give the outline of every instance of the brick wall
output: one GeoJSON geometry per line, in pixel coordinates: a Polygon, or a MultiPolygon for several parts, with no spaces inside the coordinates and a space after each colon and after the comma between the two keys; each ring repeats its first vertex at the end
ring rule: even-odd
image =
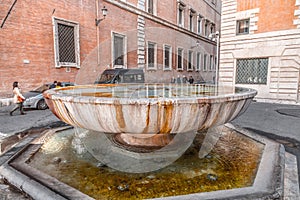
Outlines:
{"type": "Polygon", "coordinates": [[[95,15],[95,2],[86,0],[84,1],[69,1],[65,0],[61,1],[55,0],[51,1],[39,0],[26,0],[22,1],[17,1],[4,23],[4,19],[13,1],[2,1],[0,8],[1,17],[0,22],[3,26],[0,30],[0,83],[0,96],[10,96],[13,81],[20,81],[24,92],[34,88],[42,83],[53,82],[53,80],[64,81],[74,81],[78,69],[72,68],[70,72],[66,72],[66,68],[55,68],[54,57],[54,45],[53,32],[52,17],[55,17],[80,23],[80,35],[87,35],[90,37],[81,37],[80,46],[82,60],[95,47],[96,41],[96,32],[94,23],[95,15]]]}
{"type": "MultiPolygon", "coordinates": [[[[107,68],[112,68],[112,35],[116,33],[126,36],[127,50],[127,63],[125,67],[130,68],[143,67],[143,53],[146,54],[146,41],[156,41],[159,47],[157,56],[160,66],[158,70],[150,73],[160,81],[169,81],[171,73],[188,75],[193,73],[200,77],[200,72],[194,70],[190,72],[176,70],[176,55],[177,47],[185,48],[185,54],[190,47],[195,45],[197,39],[202,42],[197,50],[211,54],[215,54],[215,43],[206,38],[188,30],[189,7],[212,22],[218,25],[220,15],[214,7],[210,5],[210,1],[196,2],[192,0],[184,0],[186,7],[185,19],[186,21],[184,29],[177,26],[177,0],[157,0],[156,15],[150,15],[143,10],[144,0],[124,0],[120,1],[104,0],[95,1],[85,0],[78,1],[62,0],[29,0],[17,1],[4,24],[3,21],[10,7],[14,1],[3,0],[0,7],[0,23],[4,25],[0,30],[0,97],[11,96],[11,89],[13,81],[19,81],[25,92],[43,83],[57,81],[73,81],[79,84],[93,83],[96,78],[107,68]],[[79,23],[80,57],[80,69],[73,68],[68,73],[65,67],[55,68],[54,49],[53,18],[79,23]],[[163,61],[162,49],[164,44],[172,46],[172,67],[173,71],[165,71],[161,68],[163,61]],[[108,14],[105,19],[101,21],[97,28],[95,24],[97,1],[99,10],[98,19],[102,18],[101,8],[105,6],[108,10],[108,14]],[[148,30],[153,28],[156,30],[153,34],[148,30]],[[164,31],[157,31],[159,29],[164,31]]],[[[206,73],[211,78],[215,72],[211,71],[206,73]]],[[[186,69],[186,59],[184,63],[186,69]]]]}
{"type": "Polygon", "coordinates": [[[257,16],[259,20],[257,24],[258,28],[254,33],[260,33],[274,31],[286,30],[290,29],[294,29],[297,27],[294,23],[295,18],[294,12],[296,9],[295,0],[278,0],[274,1],[270,0],[263,0],[265,1],[259,0],[252,1],[244,0],[237,0],[237,12],[253,9],[259,8],[259,12],[257,16]]]}

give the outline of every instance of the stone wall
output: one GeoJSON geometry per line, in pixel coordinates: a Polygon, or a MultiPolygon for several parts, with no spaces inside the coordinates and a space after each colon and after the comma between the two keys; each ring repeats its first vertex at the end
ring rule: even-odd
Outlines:
{"type": "MultiPolygon", "coordinates": [[[[293,19],[297,17],[296,15],[298,7],[295,0],[294,5],[283,9],[291,14],[296,16],[288,18],[291,22],[288,29],[282,30],[285,25],[277,25],[277,30],[274,30],[274,27],[262,27],[259,24],[261,18],[265,19],[260,7],[251,7],[251,9],[238,12],[238,5],[236,0],[223,0],[223,6],[222,11],[223,12],[221,32],[222,31],[220,54],[220,80],[222,84],[226,84],[235,85],[236,79],[236,60],[244,58],[260,58],[265,57],[269,58],[267,84],[264,85],[260,84],[237,84],[238,86],[250,87],[258,90],[257,99],[267,100],[281,102],[285,101],[292,102],[299,102],[299,82],[300,56],[300,29],[295,25],[293,25],[293,19]],[[241,35],[236,35],[236,20],[243,18],[250,18],[250,29],[249,34],[241,35]]],[[[271,10],[268,12],[277,13],[278,10],[271,10]]],[[[268,20],[272,21],[277,18],[271,18],[268,20]]],[[[242,2],[246,4],[246,0],[242,2]]],[[[272,26],[271,22],[268,26],[272,26]]]]}

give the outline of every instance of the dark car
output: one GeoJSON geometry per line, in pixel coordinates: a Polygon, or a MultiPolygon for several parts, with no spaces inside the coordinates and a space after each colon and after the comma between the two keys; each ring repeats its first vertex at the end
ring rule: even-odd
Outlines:
{"type": "Polygon", "coordinates": [[[143,69],[106,69],[101,75],[94,83],[97,84],[105,84],[126,83],[144,83],[144,73],[143,69]]]}
{"type": "MultiPolygon", "coordinates": [[[[29,91],[29,92],[24,94],[24,96],[26,99],[23,103],[24,108],[32,108],[42,110],[47,109],[48,107],[45,101],[42,93],[47,90],[48,90],[51,84],[52,83],[47,83],[40,86],[33,90],[29,91]]],[[[62,87],[73,86],[74,84],[75,83],[67,82],[62,82],[62,87]]]]}

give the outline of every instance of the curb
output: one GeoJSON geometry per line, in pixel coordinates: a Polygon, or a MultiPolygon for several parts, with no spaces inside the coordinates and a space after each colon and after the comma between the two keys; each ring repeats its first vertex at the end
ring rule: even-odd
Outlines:
{"type": "Polygon", "coordinates": [[[13,98],[8,98],[4,99],[0,99],[0,107],[8,106],[13,104],[13,98]]]}

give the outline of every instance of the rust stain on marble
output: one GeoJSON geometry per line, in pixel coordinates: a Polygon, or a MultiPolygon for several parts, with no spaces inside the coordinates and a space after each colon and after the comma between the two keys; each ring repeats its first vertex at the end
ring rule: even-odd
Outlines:
{"type": "Polygon", "coordinates": [[[115,101],[114,104],[114,106],[116,114],[116,119],[118,124],[120,128],[121,129],[125,129],[126,127],[126,125],[123,114],[122,106],[119,101],[115,101]]]}
{"type": "Polygon", "coordinates": [[[162,122],[160,130],[160,133],[164,134],[169,133],[171,132],[172,128],[171,129],[171,124],[173,109],[173,104],[170,102],[164,102],[164,103],[159,106],[161,106],[160,109],[162,113],[161,118],[162,116],[162,122]]]}

